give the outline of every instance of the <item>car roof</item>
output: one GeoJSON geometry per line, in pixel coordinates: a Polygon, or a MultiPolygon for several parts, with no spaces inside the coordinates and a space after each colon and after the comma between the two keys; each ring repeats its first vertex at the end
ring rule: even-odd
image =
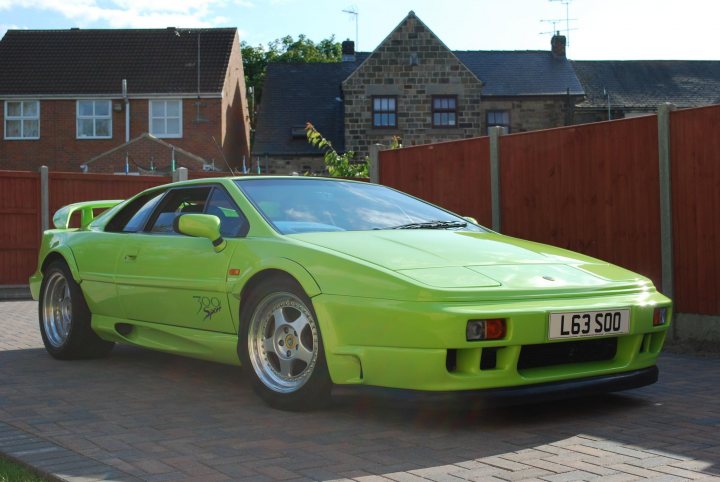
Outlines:
{"type": "Polygon", "coordinates": [[[269,176],[259,175],[257,176],[238,176],[216,177],[201,178],[176,182],[156,187],[175,186],[184,185],[205,184],[211,182],[236,181],[278,180],[309,181],[352,182],[366,184],[370,184],[364,180],[357,180],[346,178],[320,177],[318,176],[269,176]]]}

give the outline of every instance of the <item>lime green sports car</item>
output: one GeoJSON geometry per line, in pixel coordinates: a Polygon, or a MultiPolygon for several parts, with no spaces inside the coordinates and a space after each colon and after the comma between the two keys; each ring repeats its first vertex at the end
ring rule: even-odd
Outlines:
{"type": "Polygon", "coordinates": [[[247,177],[190,180],[149,189],[128,200],[77,203],[60,209],[53,218],[55,229],[44,232],[37,270],[29,280],[34,298],[39,300],[39,324],[45,346],[52,357],[67,359],[107,355],[116,342],[247,367],[258,395],[274,407],[292,410],[313,409],[329,401],[332,385],[358,384],[435,392],[455,392],[542,397],[628,389],[657,381],[656,362],[670,322],[672,303],[645,278],[628,270],[573,252],[498,234],[445,210],[389,188],[365,182],[301,177],[247,177]],[[81,228],[69,228],[72,214],[79,213],[81,228]],[[94,210],[107,209],[95,218],[94,210]]]}

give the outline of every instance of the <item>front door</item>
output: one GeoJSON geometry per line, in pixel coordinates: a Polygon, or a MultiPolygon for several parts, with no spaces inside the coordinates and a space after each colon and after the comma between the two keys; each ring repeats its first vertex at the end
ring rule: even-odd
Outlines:
{"type": "Polygon", "coordinates": [[[204,213],[216,211],[221,198],[224,212],[228,212],[225,200],[230,198],[221,187],[202,186],[171,189],[159,204],[143,232],[129,234],[117,264],[116,279],[119,295],[128,319],[227,333],[238,333],[228,306],[227,275],[233,253],[241,239],[228,238],[227,247],[218,254],[208,239],[181,235],[173,232],[172,226],[175,218],[184,213],[204,213]]]}

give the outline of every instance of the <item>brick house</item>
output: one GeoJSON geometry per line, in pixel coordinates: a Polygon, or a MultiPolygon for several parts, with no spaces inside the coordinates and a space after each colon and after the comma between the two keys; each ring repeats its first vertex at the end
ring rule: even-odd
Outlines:
{"type": "Polygon", "coordinates": [[[52,170],[78,171],[94,158],[90,168],[93,172],[116,172],[125,170],[128,157],[134,161],[129,170],[137,172],[139,166],[168,170],[175,146],[193,160],[176,159],[177,165],[196,170],[213,166],[225,167],[225,159],[234,167],[242,166],[243,156],[249,156],[249,120],[242,63],[237,29],[169,29],[80,30],[9,30],[0,42],[0,121],[3,127],[3,136],[0,142],[0,169],[33,170],[44,164],[52,170]],[[116,148],[146,133],[163,142],[136,142],[128,144],[125,150],[116,148]],[[115,151],[117,156],[97,159],[99,155],[115,151]]]}
{"type": "Polygon", "coordinates": [[[303,127],[309,120],[340,151],[350,150],[361,156],[367,155],[372,143],[389,144],[393,136],[399,136],[405,146],[485,135],[489,126],[499,125],[516,132],[573,124],[574,105],[583,98],[584,92],[565,54],[565,37],[553,36],[550,51],[452,51],[411,11],[372,53],[354,52],[353,42],[343,42],[343,63],[270,64],[267,71],[262,102],[259,107],[253,151],[253,160],[270,173],[322,171],[322,162],[317,151],[306,142],[303,127]]]}

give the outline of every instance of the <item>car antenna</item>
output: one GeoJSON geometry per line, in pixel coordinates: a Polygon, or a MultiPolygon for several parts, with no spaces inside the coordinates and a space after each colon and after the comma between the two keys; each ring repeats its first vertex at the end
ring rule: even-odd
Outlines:
{"type": "Polygon", "coordinates": [[[228,168],[230,173],[234,175],[237,175],[230,166],[226,158],[224,153],[221,148],[214,136],[211,136],[212,139],[220,153],[225,163],[228,168]]]}

